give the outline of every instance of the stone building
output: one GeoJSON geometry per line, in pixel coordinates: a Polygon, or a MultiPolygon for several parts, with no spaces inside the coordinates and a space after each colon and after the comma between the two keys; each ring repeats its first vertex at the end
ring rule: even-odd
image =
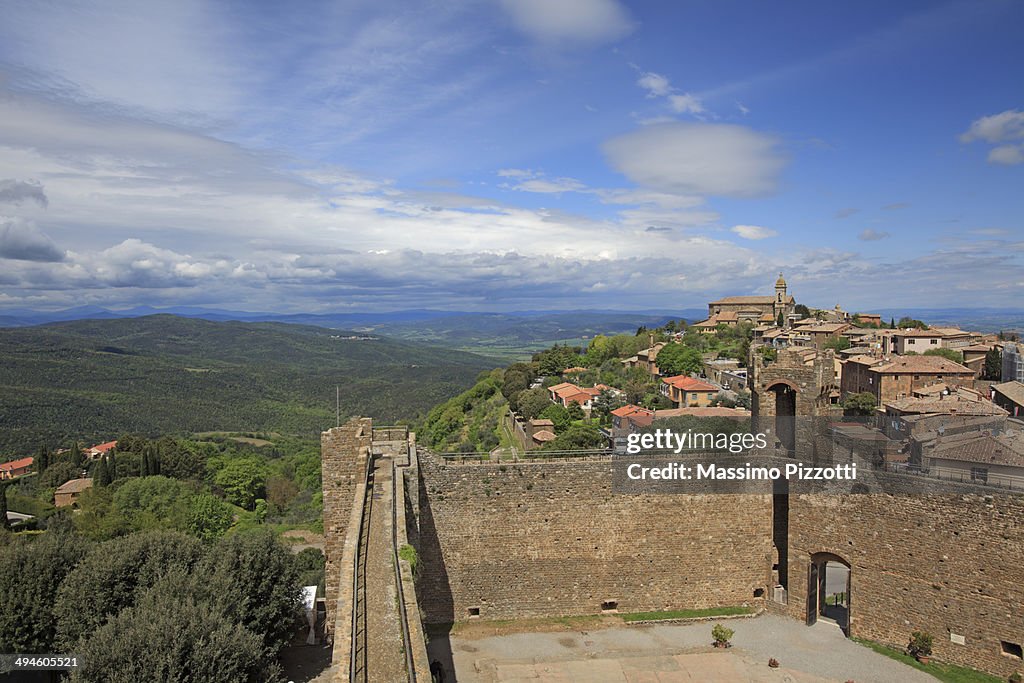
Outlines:
{"type": "Polygon", "coordinates": [[[788,294],[786,282],[781,272],[775,284],[775,294],[762,296],[731,296],[708,303],[708,319],[696,325],[697,328],[708,327],[713,328],[719,324],[727,324],[731,325],[743,322],[775,324],[780,314],[786,322],[795,309],[795,298],[788,294]]]}

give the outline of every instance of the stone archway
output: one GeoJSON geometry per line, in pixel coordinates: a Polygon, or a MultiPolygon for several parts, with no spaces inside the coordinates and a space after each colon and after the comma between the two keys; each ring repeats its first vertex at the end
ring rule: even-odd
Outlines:
{"type": "Polygon", "coordinates": [[[840,556],[826,552],[820,552],[811,555],[809,564],[806,609],[806,623],[811,626],[820,619],[837,624],[846,636],[850,637],[852,569],[850,563],[840,556]]]}

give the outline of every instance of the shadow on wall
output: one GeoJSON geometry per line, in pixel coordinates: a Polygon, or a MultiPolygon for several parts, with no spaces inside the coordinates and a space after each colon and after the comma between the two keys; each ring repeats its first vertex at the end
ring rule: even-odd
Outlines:
{"type": "MultiPolygon", "coordinates": [[[[419,575],[415,583],[418,601],[423,614],[424,624],[428,639],[428,657],[432,667],[440,666],[443,671],[445,683],[453,683],[456,679],[449,636],[454,620],[454,602],[436,528],[429,496],[422,475],[416,477],[420,507],[418,516],[407,513],[407,526],[412,526],[412,520],[419,518],[418,529],[410,528],[408,532],[409,539],[416,549],[419,560],[419,575]]],[[[414,498],[406,495],[406,501],[414,498]]]]}
{"type": "Polygon", "coordinates": [[[454,602],[434,519],[430,499],[427,493],[422,475],[417,477],[420,505],[419,528],[415,536],[418,542],[416,548],[420,563],[419,577],[416,583],[417,595],[425,623],[434,625],[439,624],[451,625],[454,621],[454,602]]]}

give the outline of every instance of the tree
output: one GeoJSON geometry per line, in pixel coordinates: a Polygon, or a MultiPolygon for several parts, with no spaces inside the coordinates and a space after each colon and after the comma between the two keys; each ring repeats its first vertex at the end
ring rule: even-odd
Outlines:
{"type": "Polygon", "coordinates": [[[802,304],[797,304],[794,308],[794,312],[799,315],[803,318],[809,317],[811,314],[809,309],[806,305],[802,304]]]}
{"type": "Polygon", "coordinates": [[[41,474],[44,473],[51,463],[52,458],[49,449],[46,445],[41,446],[38,454],[35,459],[36,471],[41,474]]]}
{"type": "Polygon", "coordinates": [[[986,353],[983,373],[984,379],[991,380],[1000,380],[1002,371],[1002,355],[999,349],[993,348],[986,353]]]}
{"type": "Polygon", "coordinates": [[[703,367],[703,360],[699,351],[683,344],[671,343],[662,348],[659,352],[657,358],[657,365],[662,374],[669,375],[691,374],[699,372],[703,367]]]}
{"type": "Polygon", "coordinates": [[[896,325],[894,317],[892,317],[890,321],[890,326],[889,324],[890,329],[896,329],[896,325]]]}
{"type": "Polygon", "coordinates": [[[96,545],[79,563],[60,587],[54,609],[59,644],[69,650],[73,650],[82,638],[87,636],[123,610],[134,605],[140,596],[173,569],[190,572],[203,555],[202,545],[195,539],[178,532],[161,530],[135,534],[96,545]]]}
{"type": "Polygon", "coordinates": [[[230,527],[233,522],[233,515],[229,506],[217,497],[207,493],[203,493],[196,496],[191,503],[186,530],[191,534],[203,540],[211,540],[221,537],[230,527]]]}
{"type": "Polygon", "coordinates": [[[100,457],[94,465],[92,474],[93,484],[97,487],[105,487],[111,483],[110,475],[107,467],[105,458],[100,457]]]}
{"type": "Polygon", "coordinates": [[[0,481],[0,528],[6,529],[10,528],[10,521],[7,514],[8,510],[7,501],[7,484],[0,481]]]}
{"type": "Polygon", "coordinates": [[[259,636],[231,619],[219,605],[197,599],[186,590],[195,579],[181,572],[177,572],[146,592],[136,605],[123,610],[85,639],[78,650],[84,664],[74,672],[70,680],[85,683],[182,683],[196,681],[222,681],[226,683],[243,683],[256,679],[265,659],[259,636]]]}
{"type": "Polygon", "coordinates": [[[575,421],[585,419],[586,415],[581,405],[575,402],[571,402],[567,409],[570,420],[575,421]]]}
{"type": "Polygon", "coordinates": [[[183,530],[187,528],[187,520],[192,500],[196,494],[195,489],[188,484],[158,475],[148,477],[127,479],[114,491],[112,505],[115,512],[123,516],[131,530],[162,529],[169,528],[183,530]]]}
{"type": "Polygon", "coordinates": [[[268,473],[267,466],[263,460],[255,456],[232,459],[214,475],[214,482],[223,490],[228,501],[245,509],[252,510],[256,499],[263,497],[265,483],[268,473]]]}
{"type": "Polygon", "coordinates": [[[301,589],[298,570],[290,552],[269,532],[255,532],[225,537],[212,547],[194,573],[197,578],[197,590],[206,600],[219,606],[232,621],[241,624],[261,638],[267,657],[273,657],[290,638],[295,618],[301,603],[301,589]]]}
{"type": "Polygon", "coordinates": [[[559,435],[552,441],[545,445],[544,450],[587,450],[606,447],[607,439],[594,427],[590,425],[572,425],[563,433],[559,435]]]}
{"type": "Polygon", "coordinates": [[[830,349],[836,352],[851,348],[851,342],[847,337],[839,336],[834,336],[827,340],[824,345],[824,349],[830,349]]]}
{"type": "Polygon", "coordinates": [[[873,414],[877,405],[876,397],[871,392],[862,392],[849,395],[843,402],[843,407],[848,415],[855,415],[865,416],[873,414]]]}
{"type": "Polygon", "coordinates": [[[599,422],[603,424],[610,422],[610,415],[612,411],[622,406],[623,402],[614,394],[610,391],[606,389],[600,392],[593,400],[593,412],[599,418],[599,422]]]}
{"type": "Polygon", "coordinates": [[[80,474],[80,469],[74,466],[71,462],[65,461],[60,461],[47,468],[45,472],[40,475],[38,480],[40,489],[53,489],[72,479],[77,478],[80,474]]]}
{"type": "Polygon", "coordinates": [[[550,400],[550,393],[544,388],[538,387],[533,389],[529,389],[521,393],[518,400],[518,412],[526,420],[534,419],[545,409],[552,404],[550,400]]]}
{"type": "Polygon", "coordinates": [[[780,311],[777,316],[776,320],[776,324],[779,328],[784,327],[785,318],[784,317],[783,312],[780,311]]]}
{"type": "Polygon", "coordinates": [[[903,316],[897,324],[900,329],[918,329],[925,330],[929,327],[922,321],[907,316],[903,316]]]}
{"type": "Polygon", "coordinates": [[[568,428],[572,421],[567,409],[560,405],[552,404],[539,414],[539,418],[546,419],[552,420],[556,434],[564,431],[568,428]]]}
{"type": "Polygon", "coordinates": [[[56,622],[53,611],[59,587],[87,550],[87,543],[73,535],[54,531],[49,531],[31,540],[17,538],[0,549],[0,652],[31,653],[51,653],[59,650],[56,646],[56,622]]]}
{"type": "Polygon", "coordinates": [[[291,502],[299,492],[298,486],[289,478],[280,475],[276,475],[267,479],[266,486],[266,499],[273,512],[280,513],[287,509],[291,502]]]}
{"type": "Polygon", "coordinates": [[[964,360],[962,352],[957,351],[949,348],[938,348],[934,349],[929,349],[922,354],[925,356],[937,356],[945,358],[959,364],[963,364],[964,360]]]}

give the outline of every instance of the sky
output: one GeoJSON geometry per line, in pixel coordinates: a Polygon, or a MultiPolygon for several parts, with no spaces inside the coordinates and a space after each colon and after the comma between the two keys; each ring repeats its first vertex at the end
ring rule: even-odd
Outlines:
{"type": "Polygon", "coordinates": [[[1024,4],[1013,0],[805,2],[550,0],[223,2],[62,2],[0,0],[0,310],[186,305],[273,312],[387,311],[420,308],[468,311],[686,309],[724,295],[770,294],[780,271],[799,303],[858,311],[900,306],[1024,308],[1024,41],[1024,4]]]}

